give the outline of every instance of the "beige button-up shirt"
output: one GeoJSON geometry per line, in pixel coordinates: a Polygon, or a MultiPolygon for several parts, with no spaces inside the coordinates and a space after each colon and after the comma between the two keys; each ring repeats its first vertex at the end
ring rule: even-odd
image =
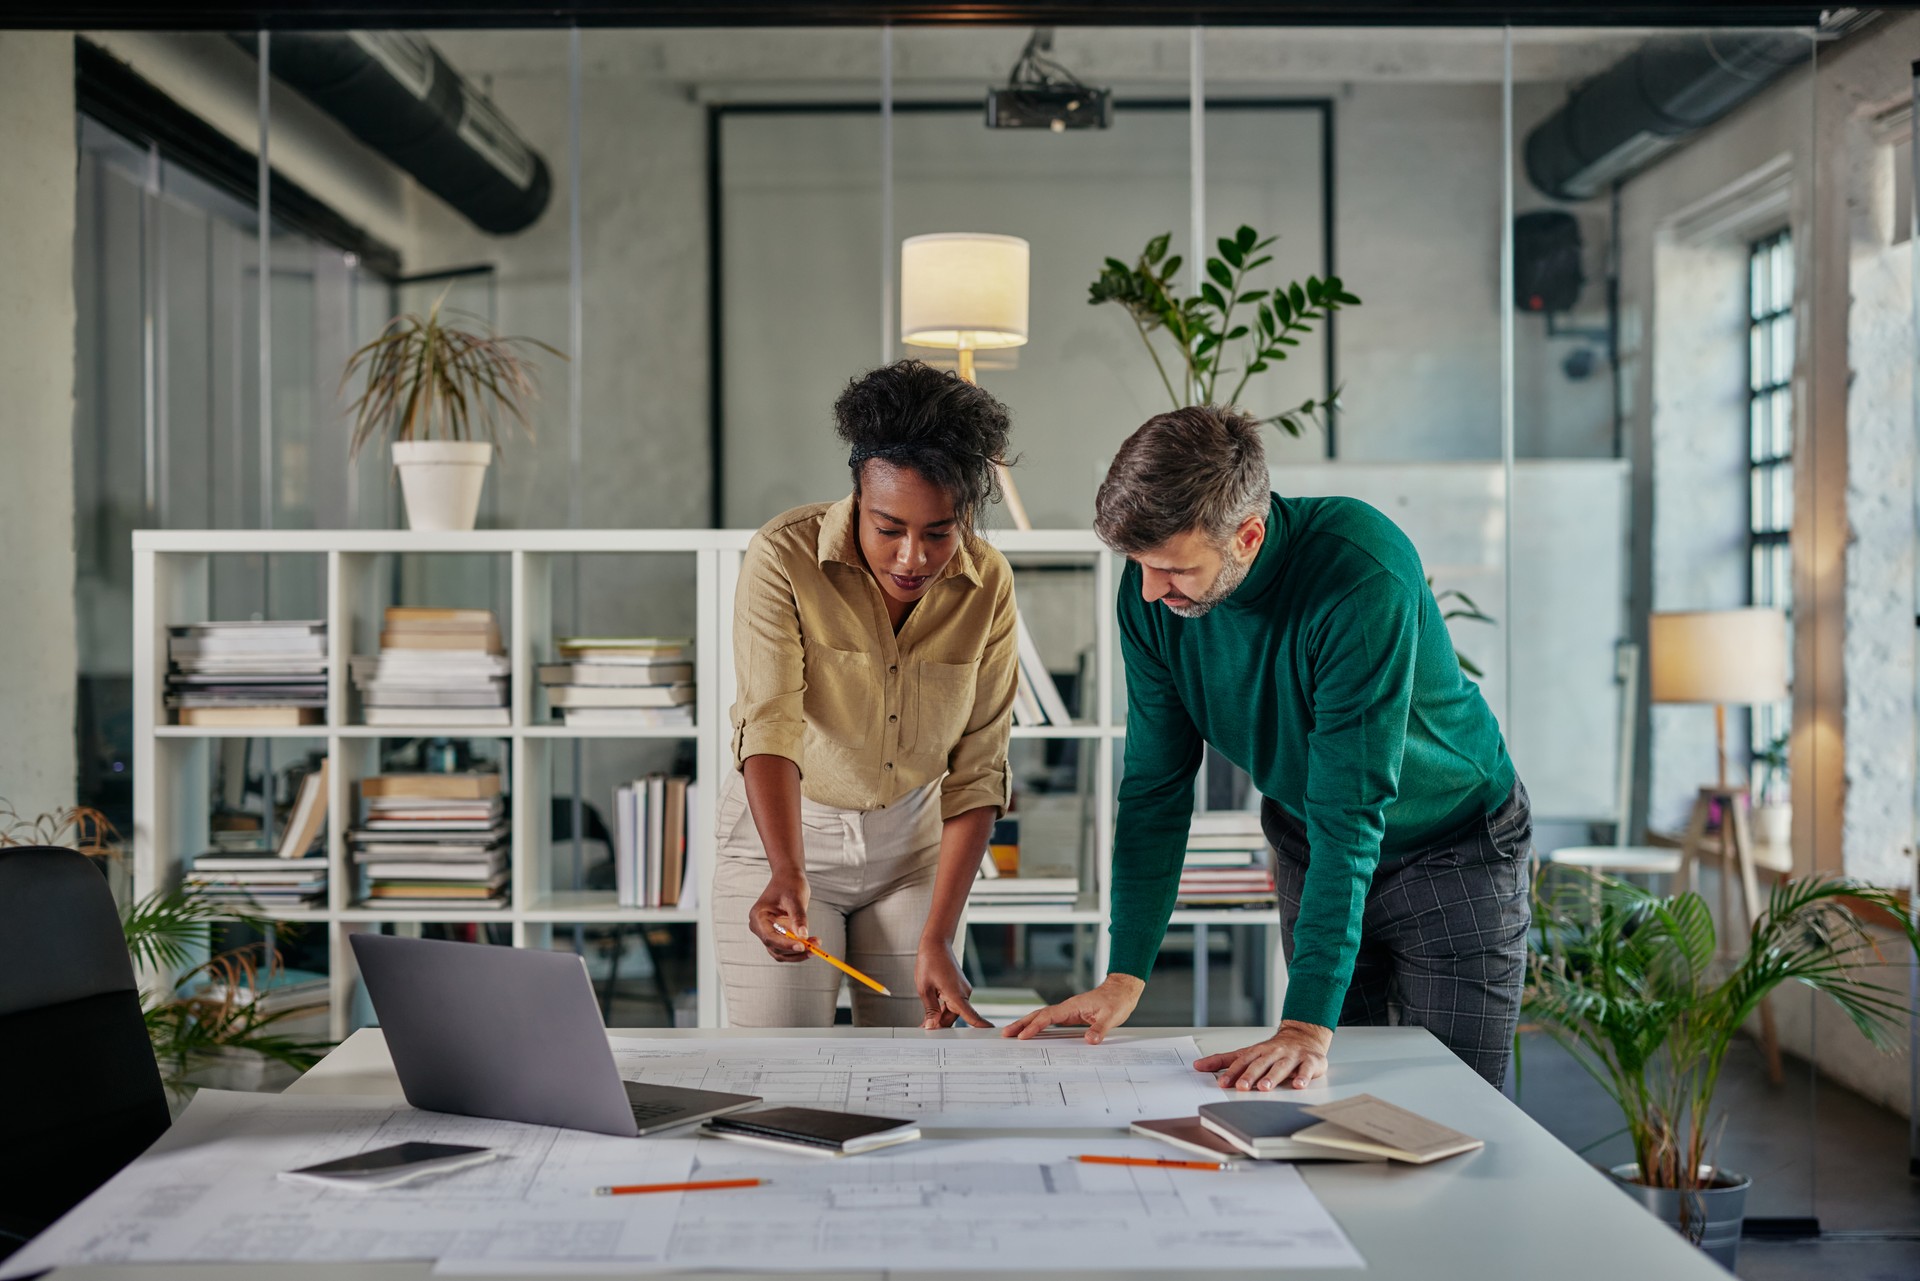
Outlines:
{"type": "Polygon", "coordinates": [[[942,819],[988,805],[1004,812],[1010,799],[1008,745],[1018,669],[1012,572],[1002,554],[969,535],[895,635],[879,585],[863,562],[854,525],[854,498],[793,509],[765,525],[748,545],[738,585],[734,631],[737,697],[731,712],[735,768],[756,754],[773,754],[795,761],[806,797],[820,804],[861,811],[879,808],[942,776],[942,819]]]}

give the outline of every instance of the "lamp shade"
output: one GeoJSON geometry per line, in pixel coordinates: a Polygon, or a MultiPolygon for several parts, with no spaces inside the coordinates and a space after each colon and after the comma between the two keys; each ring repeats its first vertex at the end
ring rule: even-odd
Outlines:
{"type": "Polygon", "coordinates": [[[1019,237],[981,233],[939,233],[910,237],[901,244],[901,340],[922,347],[987,349],[1023,346],[1028,340],[1029,290],[1029,244],[1019,237]]]}
{"type": "Polygon", "coordinates": [[[1654,702],[1750,705],[1781,701],[1789,697],[1786,619],[1780,609],[1746,608],[1729,610],[1656,613],[1650,616],[1649,643],[1650,697],[1654,702]]]}

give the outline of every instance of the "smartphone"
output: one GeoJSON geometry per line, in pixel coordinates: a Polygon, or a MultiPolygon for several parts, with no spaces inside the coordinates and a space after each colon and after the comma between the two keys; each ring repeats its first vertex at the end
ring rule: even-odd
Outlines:
{"type": "Polygon", "coordinates": [[[484,1147],[416,1141],[409,1141],[366,1151],[342,1158],[280,1173],[280,1178],[303,1182],[313,1182],[336,1188],[348,1187],[369,1189],[389,1187],[431,1174],[446,1173],[496,1158],[500,1153],[484,1147]]]}

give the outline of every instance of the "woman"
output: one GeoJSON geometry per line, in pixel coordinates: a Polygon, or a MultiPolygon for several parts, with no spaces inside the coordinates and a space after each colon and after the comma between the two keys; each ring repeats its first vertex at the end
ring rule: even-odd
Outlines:
{"type": "Polygon", "coordinates": [[[974,535],[974,520],[997,495],[995,465],[1006,453],[1009,425],[1006,409],[980,388],[914,360],[871,371],[850,385],[834,406],[838,435],[851,446],[852,495],[784,513],[759,530],[746,553],[738,589],[734,639],[738,700],[731,709],[736,773],[728,779],[718,810],[715,920],[728,1020],[739,1027],[831,1026],[841,975],[775,926],[808,937],[892,990],[890,998],[852,984],[855,1023],[873,1026],[990,1026],[971,1007],[952,943],[994,821],[1009,802],[1008,742],[1017,666],[1012,575],[1005,558],[974,535]]]}

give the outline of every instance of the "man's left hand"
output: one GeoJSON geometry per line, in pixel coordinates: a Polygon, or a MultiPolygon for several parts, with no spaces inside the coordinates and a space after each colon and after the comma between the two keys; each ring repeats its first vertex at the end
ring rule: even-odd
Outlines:
{"type": "Polygon", "coordinates": [[[1333,1034],[1330,1028],[1286,1019],[1271,1038],[1236,1051],[1206,1056],[1193,1063],[1197,1071],[1214,1073],[1220,1087],[1244,1091],[1271,1090],[1288,1082],[1295,1088],[1304,1088],[1326,1074],[1328,1066],[1327,1054],[1333,1034]]]}

